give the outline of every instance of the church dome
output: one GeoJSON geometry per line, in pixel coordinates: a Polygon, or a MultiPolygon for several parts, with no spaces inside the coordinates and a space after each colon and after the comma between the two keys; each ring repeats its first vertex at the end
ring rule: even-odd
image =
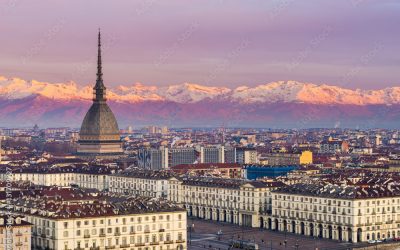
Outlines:
{"type": "MultiPolygon", "coordinates": [[[[114,143],[120,148],[120,135],[118,125],[115,117],[109,106],[107,105],[106,88],[103,82],[101,51],[101,46],[100,33],[99,31],[98,42],[98,53],[97,76],[96,84],[93,89],[93,103],[92,105],[86,114],[82,123],[80,133],[79,143],[83,145],[91,145],[90,151],[97,147],[99,148],[95,149],[106,153],[107,149],[101,146],[102,143],[110,144],[114,143]]],[[[87,149],[81,147],[80,152],[87,149]]]]}
{"type": "Polygon", "coordinates": [[[105,101],[104,103],[94,102],[86,114],[82,123],[80,133],[80,141],[111,141],[120,140],[120,135],[118,125],[115,116],[105,101]]]}

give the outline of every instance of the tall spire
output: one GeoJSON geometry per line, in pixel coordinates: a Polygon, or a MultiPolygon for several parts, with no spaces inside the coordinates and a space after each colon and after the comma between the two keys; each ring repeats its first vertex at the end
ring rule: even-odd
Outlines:
{"type": "Polygon", "coordinates": [[[101,49],[101,33],[99,28],[98,39],[98,50],[97,69],[97,75],[96,84],[94,88],[93,87],[94,92],[93,101],[95,102],[99,102],[106,101],[106,89],[104,85],[102,75],[103,77],[102,68],[101,49]]]}
{"type": "Polygon", "coordinates": [[[102,81],[102,67],[101,50],[101,32],[99,28],[98,37],[98,52],[97,69],[97,81],[102,81]]]}

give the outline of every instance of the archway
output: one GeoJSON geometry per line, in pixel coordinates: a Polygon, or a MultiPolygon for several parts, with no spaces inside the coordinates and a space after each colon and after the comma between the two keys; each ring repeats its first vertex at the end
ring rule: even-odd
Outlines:
{"type": "Polygon", "coordinates": [[[272,227],[272,219],[270,218],[269,217],[267,221],[268,225],[268,229],[270,229],[271,231],[272,227]]]}
{"type": "Polygon", "coordinates": [[[220,211],[218,208],[216,211],[216,221],[220,221],[220,211]]]}
{"type": "Polygon", "coordinates": [[[223,221],[226,222],[227,222],[227,213],[225,209],[223,212],[223,221]]]}
{"type": "Polygon", "coordinates": [[[375,240],[375,233],[373,231],[372,236],[372,240],[375,240]]]}
{"type": "Polygon", "coordinates": [[[234,222],[234,213],[232,210],[230,213],[230,220],[233,225],[234,222]]]}
{"type": "Polygon", "coordinates": [[[189,216],[192,217],[193,215],[193,207],[191,206],[189,206],[189,216]]]}
{"type": "Polygon", "coordinates": [[[310,236],[312,236],[313,238],[314,234],[314,224],[312,223],[310,223],[310,236]]]}
{"type": "Polygon", "coordinates": [[[278,231],[279,231],[279,223],[278,219],[275,219],[275,229],[273,230],[278,231]]]}
{"type": "Polygon", "coordinates": [[[322,224],[319,224],[318,227],[318,237],[322,238],[323,236],[323,228],[322,224]]]}
{"type": "Polygon", "coordinates": [[[283,229],[286,233],[287,232],[287,228],[288,230],[287,226],[288,228],[287,221],[288,220],[284,220],[283,223],[283,229]]]}
{"type": "Polygon", "coordinates": [[[331,239],[333,238],[333,229],[331,225],[329,225],[328,228],[328,238],[331,239]]]}
{"type": "Polygon", "coordinates": [[[338,240],[341,241],[343,240],[342,235],[342,227],[339,226],[338,229],[338,240]]]}
{"type": "Polygon", "coordinates": [[[264,218],[262,217],[260,217],[260,228],[264,228],[264,218]]]}
{"type": "Polygon", "coordinates": [[[200,218],[200,208],[196,206],[196,217],[199,218],[200,218]]]}
{"type": "Polygon", "coordinates": [[[212,220],[213,220],[213,212],[212,208],[209,208],[209,219],[212,220]]]}
{"type": "Polygon", "coordinates": [[[292,233],[296,233],[296,226],[295,221],[292,221],[291,225],[291,229],[292,233]]]}
{"type": "Polygon", "coordinates": [[[204,206],[202,210],[203,210],[202,213],[203,211],[202,218],[205,219],[206,217],[206,209],[204,206]]]}
{"type": "Polygon", "coordinates": [[[352,235],[352,230],[353,229],[349,228],[347,229],[348,239],[349,242],[353,242],[352,235]]]}
{"type": "Polygon", "coordinates": [[[301,222],[300,225],[300,234],[304,235],[305,233],[305,227],[304,222],[301,222]]]}
{"type": "Polygon", "coordinates": [[[359,228],[357,230],[357,242],[361,242],[362,240],[362,230],[363,229],[359,228]]]}

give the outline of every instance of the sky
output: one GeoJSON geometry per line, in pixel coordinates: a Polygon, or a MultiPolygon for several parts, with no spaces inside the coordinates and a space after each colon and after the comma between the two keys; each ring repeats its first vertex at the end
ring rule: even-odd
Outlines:
{"type": "Polygon", "coordinates": [[[396,0],[199,0],[120,0],[116,1],[94,0],[79,1],[75,0],[1,0],[0,8],[0,75],[52,82],[74,81],[84,86],[95,81],[96,43],[98,28],[102,29],[104,53],[103,57],[104,81],[109,85],[141,83],[162,86],[187,82],[213,86],[235,87],[243,85],[253,86],[279,80],[294,80],[319,84],[325,83],[349,88],[376,89],[400,85],[400,14],[400,1],[396,0]]]}

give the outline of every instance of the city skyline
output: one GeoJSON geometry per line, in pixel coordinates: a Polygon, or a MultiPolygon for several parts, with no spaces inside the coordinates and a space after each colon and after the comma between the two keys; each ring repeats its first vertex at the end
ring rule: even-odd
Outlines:
{"type": "Polygon", "coordinates": [[[133,0],[39,1],[8,0],[0,6],[0,219],[0,249],[89,250],[123,249],[138,250],[193,250],[210,249],[277,250],[290,249],[315,250],[400,249],[400,122],[399,44],[400,0],[310,0],[306,1],[284,0],[216,0],[186,1],[133,0]]]}
{"type": "Polygon", "coordinates": [[[66,82],[72,80],[83,86],[92,83],[96,64],[92,45],[98,27],[102,28],[104,35],[105,80],[111,87],[141,82],[147,85],[163,86],[188,82],[209,86],[237,87],[243,85],[254,86],[280,80],[293,80],[318,84],[324,83],[352,89],[380,89],[399,85],[396,63],[398,59],[393,51],[397,51],[400,38],[395,28],[399,18],[396,12],[400,7],[396,1],[379,1],[345,0],[321,3],[314,1],[303,3],[292,1],[246,2],[207,1],[201,5],[172,1],[167,4],[156,1],[124,2],[118,5],[100,1],[77,2],[72,5],[63,0],[56,5],[46,0],[40,3],[18,2],[8,2],[0,8],[4,22],[8,26],[0,26],[0,32],[4,35],[0,63],[2,70],[1,75],[8,77],[18,77],[28,80],[33,79],[45,82],[66,82]],[[33,18],[32,22],[26,23],[27,18],[33,18]],[[13,31],[22,25],[26,28],[13,31]],[[87,13],[92,7],[94,11],[87,13]],[[50,11],[53,7],[58,9],[50,11]]]}

